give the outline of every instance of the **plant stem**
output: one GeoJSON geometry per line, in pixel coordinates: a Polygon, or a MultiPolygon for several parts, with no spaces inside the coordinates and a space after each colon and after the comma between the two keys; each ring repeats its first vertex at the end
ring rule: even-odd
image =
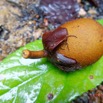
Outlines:
{"type": "Polygon", "coordinates": [[[44,50],[36,51],[24,50],[22,54],[24,58],[38,58],[47,57],[47,52],[44,50]]]}

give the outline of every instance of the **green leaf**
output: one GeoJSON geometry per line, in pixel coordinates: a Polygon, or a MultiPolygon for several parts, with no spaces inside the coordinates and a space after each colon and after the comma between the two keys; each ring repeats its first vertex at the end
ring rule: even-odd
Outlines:
{"type": "MultiPolygon", "coordinates": [[[[91,89],[96,87],[98,85],[103,81],[103,57],[100,58],[96,63],[85,68],[84,69],[73,72],[66,73],[60,70],[51,63],[49,62],[47,58],[37,59],[24,59],[22,56],[22,50],[26,49],[33,50],[42,50],[43,48],[41,40],[37,40],[37,41],[27,44],[25,47],[21,48],[10,55],[0,63],[0,103],[67,103],[71,101],[73,99],[85,92],[91,89]],[[54,97],[49,100],[48,98],[50,95],[54,97]]],[[[99,21],[99,22],[103,23],[100,21],[99,21]]]]}
{"type": "Polygon", "coordinates": [[[99,19],[101,20],[97,20],[102,26],[103,24],[103,19],[99,19]]]}

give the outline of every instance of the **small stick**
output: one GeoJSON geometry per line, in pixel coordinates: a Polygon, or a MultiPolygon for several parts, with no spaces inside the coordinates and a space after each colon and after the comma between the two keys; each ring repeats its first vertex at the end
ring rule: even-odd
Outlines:
{"type": "Polygon", "coordinates": [[[47,57],[47,52],[44,50],[36,51],[24,50],[22,54],[23,57],[26,58],[38,58],[47,57]]]}

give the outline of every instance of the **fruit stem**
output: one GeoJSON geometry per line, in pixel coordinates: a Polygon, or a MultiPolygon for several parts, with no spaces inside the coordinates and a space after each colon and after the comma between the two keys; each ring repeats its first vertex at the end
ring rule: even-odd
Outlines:
{"type": "Polygon", "coordinates": [[[24,50],[23,51],[22,56],[25,58],[36,58],[34,59],[38,58],[47,57],[47,52],[44,50],[36,51],[24,50]]]}

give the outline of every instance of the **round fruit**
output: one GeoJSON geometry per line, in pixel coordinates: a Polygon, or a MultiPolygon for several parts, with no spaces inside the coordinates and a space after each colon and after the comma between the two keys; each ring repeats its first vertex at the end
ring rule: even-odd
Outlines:
{"type": "MultiPolygon", "coordinates": [[[[94,20],[87,18],[81,18],[83,19],[78,19],[70,21],[62,25],[53,31],[48,32],[43,35],[42,40],[44,46],[44,50],[42,52],[42,56],[41,56],[42,58],[44,53],[44,57],[48,57],[51,62],[61,69],[65,71],[73,71],[89,65],[97,61],[103,54],[103,26],[99,24],[99,23],[94,20]]],[[[28,54],[24,52],[26,51],[23,52],[25,58],[25,54],[28,54]]],[[[33,57],[35,58],[36,53],[34,53],[35,55],[31,57],[33,57]]],[[[40,57],[39,55],[38,57],[40,57]]],[[[33,52],[32,53],[33,55],[33,52]]]]}

